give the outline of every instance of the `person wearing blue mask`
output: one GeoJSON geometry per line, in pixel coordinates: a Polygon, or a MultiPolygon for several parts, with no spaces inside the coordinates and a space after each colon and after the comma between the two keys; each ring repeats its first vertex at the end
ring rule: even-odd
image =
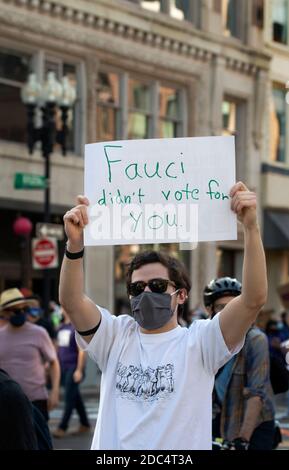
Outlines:
{"type": "Polygon", "coordinates": [[[26,316],[27,320],[36,325],[43,327],[47,332],[51,339],[54,344],[56,344],[56,338],[57,334],[51,321],[50,318],[45,318],[43,315],[43,310],[41,307],[40,299],[38,297],[34,296],[34,301],[33,305],[28,307],[26,312],[26,316]]]}
{"type": "Polygon", "coordinates": [[[24,297],[22,293],[16,288],[11,288],[2,292],[0,296],[0,313],[7,319],[7,324],[0,329],[0,367],[7,372],[12,379],[19,383],[24,392],[29,399],[39,410],[47,421],[49,418],[48,411],[57,405],[59,398],[59,392],[60,370],[56,352],[52,342],[44,328],[31,324],[27,319],[27,313],[29,308],[35,306],[35,299],[24,297]],[[48,371],[51,381],[51,389],[48,397],[46,386],[45,362],[48,364],[48,371]]]}
{"type": "MultiPolygon", "coordinates": [[[[83,229],[88,223],[88,199],[82,196],[78,197],[77,205],[64,215],[65,230],[68,239],[60,275],[59,300],[75,327],[78,345],[97,363],[102,373],[98,419],[91,449],[171,449],[205,450],[211,449],[212,403],[211,397],[216,371],[242,349],[246,334],[266,301],[267,293],[266,262],[257,219],[256,196],[241,181],[232,187],[230,194],[232,211],[237,214],[244,229],[244,269],[242,294],[234,299],[211,320],[195,320],[189,328],[178,326],[178,311],[187,300],[191,285],[189,277],[183,265],[177,260],[160,252],[147,252],[138,254],[130,263],[127,274],[127,290],[131,306],[131,315],[114,316],[104,308],[97,305],[84,294],[83,247],[83,229]]],[[[102,275],[100,265],[95,271],[95,278],[102,275]]]]}

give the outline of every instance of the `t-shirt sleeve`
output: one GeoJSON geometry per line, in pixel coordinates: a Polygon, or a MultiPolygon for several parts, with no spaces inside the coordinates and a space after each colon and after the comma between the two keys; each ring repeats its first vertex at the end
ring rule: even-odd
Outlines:
{"type": "Polygon", "coordinates": [[[45,361],[51,362],[54,361],[57,357],[56,351],[51,339],[50,338],[47,332],[44,328],[40,327],[41,329],[41,336],[39,346],[41,353],[45,361]]]}
{"type": "Polygon", "coordinates": [[[90,358],[95,362],[96,362],[101,371],[105,370],[111,350],[116,343],[121,340],[123,336],[136,321],[128,315],[121,315],[117,317],[113,315],[107,310],[99,306],[97,306],[101,313],[101,321],[98,329],[91,340],[89,344],[76,332],[75,333],[76,342],[81,349],[87,352],[90,358]]]}
{"type": "Polygon", "coordinates": [[[205,369],[209,375],[215,375],[220,367],[222,367],[227,362],[236,354],[241,350],[244,344],[245,336],[243,340],[234,350],[229,350],[226,344],[220,327],[219,314],[216,314],[212,320],[197,320],[197,332],[196,332],[200,346],[203,363],[205,369]]]}

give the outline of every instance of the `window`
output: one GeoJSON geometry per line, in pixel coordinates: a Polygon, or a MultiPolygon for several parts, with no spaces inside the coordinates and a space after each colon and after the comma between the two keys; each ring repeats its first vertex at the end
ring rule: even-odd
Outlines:
{"type": "Polygon", "coordinates": [[[97,141],[107,141],[116,140],[121,137],[118,130],[119,104],[119,78],[116,73],[100,72],[98,76],[97,89],[97,141]]]}
{"type": "Polygon", "coordinates": [[[129,108],[128,121],[128,139],[141,139],[148,138],[150,133],[150,124],[151,118],[150,114],[151,106],[151,89],[149,85],[134,79],[129,79],[128,86],[128,104],[129,108]]]}
{"type": "MultiPolygon", "coordinates": [[[[77,68],[75,64],[71,64],[63,62],[60,60],[49,59],[49,58],[45,61],[44,68],[44,77],[46,78],[48,72],[54,72],[57,80],[61,80],[61,77],[67,76],[73,86],[77,87],[77,68]]],[[[76,140],[78,136],[76,130],[78,126],[76,121],[77,109],[79,105],[79,97],[77,96],[76,102],[73,108],[68,110],[68,116],[67,120],[68,132],[66,139],[66,146],[67,150],[72,152],[76,150],[78,146],[76,140]]],[[[62,128],[61,109],[57,108],[55,118],[56,130],[61,130],[62,128]]],[[[54,150],[59,151],[61,148],[59,144],[54,144],[54,150]]]]}
{"type": "Polygon", "coordinates": [[[141,0],[140,5],[144,8],[154,12],[158,12],[162,10],[163,2],[160,1],[162,0],[145,0],[143,1],[141,0]]]}
{"type": "MultiPolygon", "coordinates": [[[[22,102],[20,94],[21,90],[29,75],[32,72],[37,60],[37,55],[28,54],[10,49],[0,49],[0,139],[16,142],[27,143],[27,118],[25,105],[22,102]]],[[[77,85],[77,65],[66,63],[60,60],[46,58],[41,73],[45,78],[48,71],[54,71],[58,79],[65,75],[68,76],[73,84],[77,85]]],[[[67,144],[67,149],[72,151],[75,150],[77,145],[76,140],[76,130],[81,128],[80,123],[77,122],[76,115],[79,115],[79,104],[80,100],[79,95],[73,110],[69,110],[67,123],[68,127],[67,144]]],[[[59,131],[62,127],[61,116],[61,110],[57,109],[56,114],[56,127],[59,131]]],[[[42,113],[37,108],[36,121],[40,126],[42,121],[38,115],[42,113]]],[[[55,149],[60,148],[58,144],[55,144],[55,149]]]]}
{"type": "Polygon", "coordinates": [[[288,0],[273,0],[272,5],[272,30],[273,40],[280,43],[287,44],[288,40],[288,0]]]}
{"type": "Polygon", "coordinates": [[[22,103],[20,95],[20,91],[28,76],[31,70],[32,57],[30,55],[16,51],[5,49],[0,49],[0,139],[16,142],[26,142],[26,124],[27,120],[25,107],[22,103]]]}
{"type": "Polygon", "coordinates": [[[175,18],[181,20],[190,20],[191,18],[191,7],[194,2],[186,0],[171,0],[170,5],[170,15],[175,18]]]}
{"type": "Polygon", "coordinates": [[[286,105],[286,94],[285,90],[283,86],[278,84],[273,85],[272,95],[270,117],[270,135],[271,139],[270,157],[272,161],[284,163],[286,160],[286,105]]]}
{"type": "Polygon", "coordinates": [[[216,254],[217,260],[217,277],[222,277],[229,276],[233,278],[241,279],[242,277],[243,253],[243,251],[236,250],[219,247],[216,254]]]}
{"type": "Polygon", "coordinates": [[[142,7],[153,12],[160,12],[165,13],[169,15],[173,18],[179,20],[186,20],[194,23],[195,26],[199,26],[199,16],[201,5],[200,0],[142,0],[139,2],[136,0],[142,7]]]}
{"type": "Polygon", "coordinates": [[[238,16],[240,8],[237,8],[237,0],[222,0],[222,7],[221,12],[222,16],[223,34],[227,36],[239,37],[238,24],[238,16]]]}
{"type": "Polygon", "coordinates": [[[224,98],[222,105],[222,122],[223,126],[222,135],[227,136],[235,136],[236,160],[236,175],[238,180],[242,180],[246,178],[245,170],[246,154],[246,103],[240,99],[228,96],[224,98]]]}
{"type": "Polygon", "coordinates": [[[226,136],[235,135],[236,131],[236,108],[237,106],[235,102],[225,100],[227,101],[223,101],[222,106],[222,115],[223,131],[223,135],[228,135],[226,136]]]}
{"type": "Polygon", "coordinates": [[[179,107],[179,94],[177,90],[173,88],[162,86],[160,86],[159,101],[159,137],[165,138],[176,137],[180,134],[179,127],[180,129],[180,122],[179,118],[180,114],[179,107]]]}
{"type": "Polygon", "coordinates": [[[103,72],[101,71],[98,76],[97,93],[97,141],[106,141],[124,139],[136,139],[180,137],[184,135],[185,106],[184,91],[177,88],[160,83],[156,80],[152,81],[144,79],[139,79],[124,73],[103,72]]]}
{"type": "Polygon", "coordinates": [[[217,277],[222,277],[226,276],[235,277],[235,255],[235,251],[226,249],[218,248],[217,251],[217,277]]]}
{"type": "Polygon", "coordinates": [[[263,29],[264,25],[264,9],[265,5],[264,4],[264,0],[255,0],[253,1],[252,10],[252,24],[258,28],[261,29],[263,29]]]}

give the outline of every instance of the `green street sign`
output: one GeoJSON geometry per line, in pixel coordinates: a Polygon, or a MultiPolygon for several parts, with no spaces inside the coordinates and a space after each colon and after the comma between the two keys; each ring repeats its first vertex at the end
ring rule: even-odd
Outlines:
{"type": "Polygon", "coordinates": [[[46,180],[44,176],[40,175],[24,173],[16,173],[14,176],[14,189],[45,189],[46,187],[46,180]]]}

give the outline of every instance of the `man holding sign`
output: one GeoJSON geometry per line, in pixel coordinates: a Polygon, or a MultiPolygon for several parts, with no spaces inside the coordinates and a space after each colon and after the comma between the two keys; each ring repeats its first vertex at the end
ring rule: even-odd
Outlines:
{"type": "Polygon", "coordinates": [[[235,298],[211,320],[196,320],[189,329],[178,327],[177,311],[186,301],[190,288],[190,282],[183,268],[178,261],[155,252],[136,255],[128,270],[127,287],[133,316],[123,315],[116,317],[86,297],[83,290],[83,232],[89,221],[88,213],[89,203],[87,197],[79,196],[75,207],[64,215],[65,230],[68,240],[60,278],[60,301],[78,332],[76,336],[79,346],[86,351],[102,370],[102,380],[98,420],[91,449],[188,449],[192,450],[211,449],[211,430],[212,412],[211,397],[216,371],[242,348],[246,333],[256,318],[260,309],[266,301],[267,291],[266,264],[256,213],[256,197],[241,181],[233,186],[229,194],[231,207],[243,225],[245,238],[243,276],[243,287],[241,295],[235,298]]]}

